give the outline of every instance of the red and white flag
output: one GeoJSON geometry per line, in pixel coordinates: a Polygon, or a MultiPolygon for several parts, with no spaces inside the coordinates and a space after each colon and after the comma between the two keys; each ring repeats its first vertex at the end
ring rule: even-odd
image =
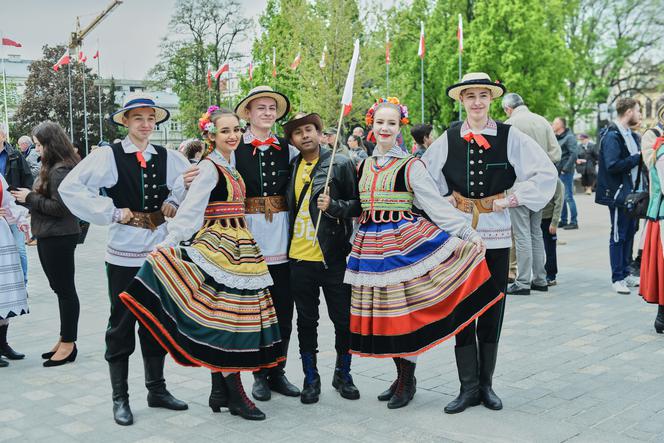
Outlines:
{"type": "Polygon", "coordinates": [[[344,89],[343,95],[340,103],[344,106],[343,115],[345,116],[349,114],[352,108],[353,87],[354,83],[357,64],[359,57],[359,52],[360,44],[359,39],[356,39],[354,45],[354,49],[350,66],[344,89]]]}
{"type": "Polygon", "coordinates": [[[99,50],[97,50],[93,56],[93,59],[98,59],[100,55],[99,52],[99,50]]]}
{"type": "Polygon", "coordinates": [[[292,70],[296,70],[301,62],[301,54],[298,50],[298,52],[296,56],[290,66],[290,67],[292,70]]]}
{"type": "Polygon", "coordinates": [[[422,59],[424,58],[425,52],[425,44],[424,25],[422,20],[421,23],[421,30],[419,44],[418,53],[418,57],[422,59]]]}
{"type": "Polygon", "coordinates": [[[70,63],[70,57],[68,51],[66,51],[58,60],[53,66],[52,68],[57,72],[61,66],[66,65],[70,63]]]}
{"type": "Polygon", "coordinates": [[[322,52],[321,59],[319,63],[319,67],[323,70],[326,66],[326,57],[327,47],[325,44],[322,52]]]}
{"type": "Polygon", "coordinates": [[[272,77],[275,78],[276,78],[277,74],[276,67],[276,49],[277,48],[273,47],[272,67],[272,77]]]}
{"type": "Polygon", "coordinates": [[[210,68],[208,68],[206,76],[207,86],[208,90],[212,88],[212,73],[210,68]]]}
{"type": "Polygon", "coordinates": [[[386,38],[385,61],[387,65],[389,65],[391,61],[390,53],[390,49],[389,30],[386,34],[386,38]]]}
{"type": "Polygon", "coordinates": [[[224,63],[214,74],[214,78],[217,80],[218,80],[220,76],[224,73],[229,71],[229,65],[228,63],[224,63]]]}
{"type": "Polygon", "coordinates": [[[458,16],[458,27],[457,31],[458,47],[459,53],[463,53],[463,33],[462,20],[462,16],[460,13],[458,16]]]}
{"type": "Polygon", "coordinates": [[[253,61],[250,61],[248,69],[248,73],[249,79],[251,82],[253,79],[253,61]]]}
{"type": "Polygon", "coordinates": [[[2,38],[2,45],[5,46],[9,46],[18,47],[18,48],[22,47],[22,44],[11,39],[7,38],[2,38]]]}
{"type": "Polygon", "coordinates": [[[83,51],[79,51],[78,53],[78,57],[77,61],[80,63],[84,63],[87,61],[87,57],[84,55],[83,51]]]}

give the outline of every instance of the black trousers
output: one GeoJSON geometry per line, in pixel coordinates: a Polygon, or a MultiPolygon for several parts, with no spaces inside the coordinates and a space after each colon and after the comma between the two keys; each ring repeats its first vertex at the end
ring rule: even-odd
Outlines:
{"type": "Polygon", "coordinates": [[[60,336],[62,341],[70,343],[77,341],[77,334],[80,306],[75,284],[75,250],[78,238],[78,234],[47,237],[39,237],[37,245],[37,249],[40,262],[51,288],[55,293],[58,299],[60,323],[60,336]]]}
{"type": "MultiPolygon", "coordinates": [[[[119,266],[106,263],[109,290],[110,306],[110,314],[105,338],[106,346],[105,359],[109,362],[125,360],[135,351],[135,327],[137,319],[119,299],[119,294],[127,288],[140,268],[119,266]]],[[[158,343],[147,329],[139,324],[138,334],[141,345],[141,352],[144,357],[153,357],[162,356],[167,353],[158,343]]]]}
{"type": "MultiPolygon", "coordinates": [[[[456,335],[456,346],[460,347],[472,344],[476,341],[487,343],[498,343],[502,327],[505,305],[505,297],[486,311],[474,322],[468,325],[466,328],[456,335]]],[[[505,248],[501,249],[486,249],[486,261],[492,277],[497,286],[504,292],[506,292],[509,267],[509,254],[510,248],[505,248]]]]}
{"type": "Polygon", "coordinates": [[[322,262],[316,262],[297,260],[291,260],[290,264],[291,282],[291,287],[297,311],[297,328],[300,350],[302,352],[317,352],[318,348],[317,331],[319,316],[320,288],[322,288],[328,310],[329,317],[333,323],[335,331],[335,348],[337,353],[344,354],[348,352],[350,345],[350,312],[351,286],[343,283],[346,264],[345,260],[328,265],[327,270],[322,262]]]}
{"type": "Polygon", "coordinates": [[[292,330],[292,324],[294,308],[294,302],[290,287],[290,280],[289,263],[285,263],[274,265],[267,265],[274,284],[275,285],[269,287],[273,301],[279,325],[281,337],[284,342],[287,342],[290,338],[292,330]]]}
{"type": "Polygon", "coordinates": [[[552,219],[542,219],[541,226],[546,257],[545,267],[547,280],[555,280],[558,272],[557,263],[557,252],[556,247],[557,239],[557,235],[553,235],[549,233],[549,229],[552,219]]]}

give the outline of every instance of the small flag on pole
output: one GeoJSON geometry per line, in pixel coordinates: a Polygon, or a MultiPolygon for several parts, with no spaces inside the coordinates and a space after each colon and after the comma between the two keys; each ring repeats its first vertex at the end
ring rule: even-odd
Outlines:
{"type": "Polygon", "coordinates": [[[319,63],[319,67],[323,70],[326,66],[326,57],[327,47],[325,44],[321,55],[321,59],[319,63]]]}
{"type": "Polygon", "coordinates": [[[424,58],[425,52],[425,44],[424,25],[422,20],[421,23],[421,30],[419,44],[418,53],[418,57],[422,59],[424,58]]]}
{"type": "Polygon", "coordinates": [[[458,46],[459,53],[463,53],[463,33],[462,20],[462,16],[460,13],[458,16],[458,28],[457,32],[458,46]]]}
{"type": "Polygon", "coordinates": [[[68,53],[68,51],[66,51],[58,60],[53,66],[52,68],[57,72],[61,66],[66,65],[70,63],[70,57],[68,53]]]}
{"type": "Polygon", "coordinates": [[[356,69],[359,56],[359,39],[356,39],[354,45],[354,49],[350,66],[344,89],[343,95],[340,103],[344,106],[343,115],[345,116],[349,114],[352,108],[353,87],[354,83],[356,69]]]}
{"type": "Polygon", "coordinates": [[[301,55],[299,51],[298,52],[292,63],[291,63],[290,67],[292,70],[296,70],[298,67],[301,61],[301,55]]]}
{"type": "Polygon", "coordinates": [[[251,82],[253,79],[253,61],[250,61],[248,69],[248,73],[249,79],[251,82]]]}
{"type": "Polygon", "coordinates": [[[212,88],[212,75],[211,70],[212,69],[208,68],[206,76],[207,84],[207,88],[210,89],[212,88]]]}
{"type": "Polygon", "coordinates": [[[224,63],[214,74],[214,78],[217,80],[218,80],[220,76],[224,73],[229,71],[229,65],[228,63],[224,63]]]}
{"type": "Polygon", "coordinates": [[[272,67],[272,77],[275,78],[276,78],[277,74],[276,67],[276,49],[277,48],[273,47],[272,67]]]}
{"type": "Polygon", "coordinates": [[[22,44],[11,39],[7,38],[2,38],[2,45],[5,46],[9,46],[18,47],[18,48],[22,47],[22,44]]]}
{"type": "Polygon", "coordinates": [[[385,60],[387,65],[389,65],[391,61],[390,53],[390,49],[389,30],[386,34],[386,47],[385,60]]]}
{"type": "Polygon", "coordinates": [[[99,57],[99,50],[97,50],[94,55],[93,58],[94,59],[98,59],[99,57]]]}
{"type": "Polygon", "coordinates": [[[78,56],[78,60],[76,60],[80,63],[84,63],[87,61],[87,57],[84,55],[83,51],[79,51],[78,56]]]}

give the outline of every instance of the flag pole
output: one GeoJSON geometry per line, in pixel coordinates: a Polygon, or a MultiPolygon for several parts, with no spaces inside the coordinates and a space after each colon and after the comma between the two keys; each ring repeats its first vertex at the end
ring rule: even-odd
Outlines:
{"type": "Polygon", "coordinates": [[[389,45],[389,31],[387,31],[386,34],[386,55],[390,53],[390,56],[386,57],[386,97],[390,96],[389,95],[390,86],[389,81],[389,68],[391,60],[390,59],[391,57],[389,45]]]}
{"type": "Polygon", "coordinates": [[[73,118],[72,99],[72,94],[71,71],[71,48],[67,48],[67,52],[69,56],[69,62],[67,63],[68,75],[68,93],[69,109],[70,131],[70,141],[73,142],[74,140],[73,118]]]}
{"type": "Polygon", "coordinates": [[[98,96],[99,118],[99,125],[100,143],[103,139],[103,125],[102,102],[102,89],[101,82],[102,78],[100,68],[100,56],[97,48],[97,58],[98,78],[99,76],[98,83],[98,96]]]}
{"type": "MultiPolygon", "coordinates": [[[[1,52],[2,60],[2,73],[3,77],[4,113],[4,123],[7,140],[9,138],[8,110],[7,89],[6,77],[5,62],[5,54],[4,45],[0,45],[2,48],[2,54],[1,52]]],[[[0,35],[0,43],[2,37],[0,35]]]]}
{"type": "Polygon", "coordinates": [[[230,66],[228,70],[227,90],[227,104],[229,109],[231,109],[231,94],[230,90],[231,84],[231,77],[230,66]]]}
{"type": "MultiPolygon", "coordinates": [[[[462,20],[462,16],[459,12],[458,18],[459,22],[458,27],[458,40],[459,38],[458,51],[459,55],[458,60],[458,81],[461,82],[462,78],[462,59],[463,35],[462,20]]],[[[458,103],[459,109],[459,121],[463,120],[462,119],[462,111],[463,107],[460,102],[458,103]]]]}
{"type": "Polygon", "coordinates": [[[424,26],[421,20],[421,27],[420,44],[419,42],[420,48],[419,48],[421,63],[420,65],[421,77],[421,121],[423,125],[425,121],[424,106],[424,45],[423,41],[424,37],[424,26]]]}
{"type": "Polygon", "coordinates": [[[85,78],[86,74],[85,63],[84,59],[79,63],[81,63],[83,87],[83,102],[84,124],[84,130],[85,152],[86,157],[89,151],[88,130],[87,109],[86,79],[85,78]]]}

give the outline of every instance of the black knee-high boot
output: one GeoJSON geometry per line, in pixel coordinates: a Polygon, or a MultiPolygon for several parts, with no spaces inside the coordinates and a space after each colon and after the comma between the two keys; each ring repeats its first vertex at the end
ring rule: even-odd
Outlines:
{"type": "Polygon", "coordinates": [[[226,384],[223,379],[223,374],[220,372],[211,372],[211,383],[212,381],[211,392],[209,398],[209,405],[213,412],[220,412],[220,407],[228,407],[228,390],[226,384]]]}
{"type": "Polygon", "coordinates": [[[128,385],[127,381],[128,377],[128,360],[117,361],[109,362],[109,369],[112,388],[113,412],[115,422],[120,425],[125,426],[133,424],[133,415],[129,405],[128,385]]]}
{"type": "Polygon", "coordinates": [[[479,384],[480,394],[482,399],[482,403],[488,408],[494,410],[501,410],[503,406],[500,398],[495,393],[492,388],[492,379],[497,359],[498,343],[485,343],[479,342],[479,384]]]}
{"type": "Polygon", "coordinates": [[[17,360],[24,359],[25,355],[17,352],[12,349],[9,345],[7,339],[8,325],[2,325],[0,328],[0,357],[4,356],[11,360],[17,360]]]}
{"type": "Polygon", "coordinates": [[[400,366],[399,362],[400,358],[393,358],[397,371],[397,379],[395,379],[388,389],[387,389],[377,396],[379,401],[389,401],[393,395],[396,389],[400,372],[400,366]]]}
{"type": "Polygon", "coordinates": [[[478,362],[477,348],[474,342],[472,344],[455,348],[456,363],[460,382],[460,392],[458,396],[443,409],[448,414],[460,413],[470,406],[476,406],[480,404],[481,400],[479,385],[478,362]]]}
{"type": "Polygon", "coordinates": [[[145,384],[148,390],[147,402],[149,407],[159,407],[172,410],[184,410],[188,409],[187,403],[177,399],[166,389],[166,385],[163,373],[165,356],[154,356],[148,357],[144,356],[145,384]]]}
{"type": "Polygon", "coordinates": [[[658,307],[658,311],[657,316],[655,320],[654,327],[656,331],[656,332],[660,334],[664,332],[664,305],[659,305],[658,307]]]}

